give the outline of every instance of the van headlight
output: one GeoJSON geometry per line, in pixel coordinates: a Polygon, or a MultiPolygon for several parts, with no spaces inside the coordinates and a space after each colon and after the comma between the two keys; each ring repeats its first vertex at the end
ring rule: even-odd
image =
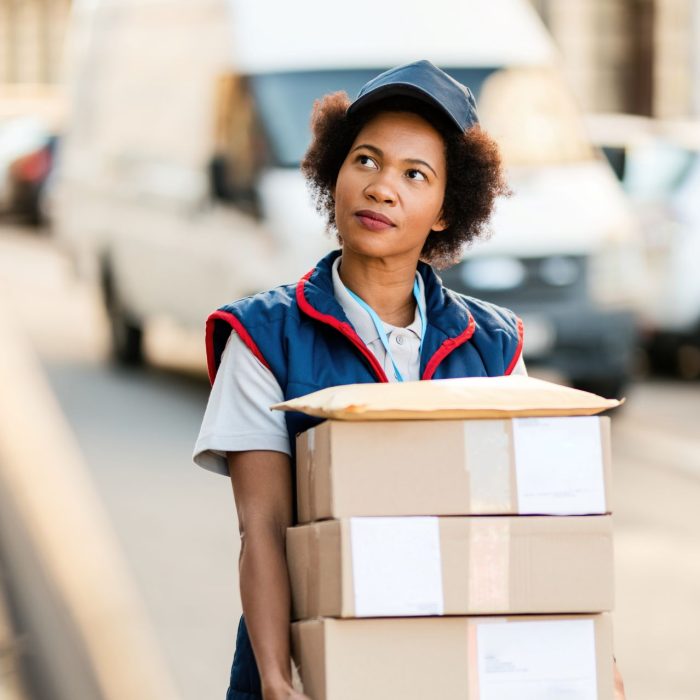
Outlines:
{"type": "Polygon", "coordinates": [[[538,267],[538,275],[543,282],[552,287],[567,287],[573,285],[579,278],[582,272],[580,261],[570,256],[549,256],[541,260],[538,267]]]}
{"type": "Polygon", "coordinates": [[[524,264],[516,258],[507,256],[489,256],[485,257],[478,257],[463,261],[459,268],[462,281],[469,289],[482,291],[486,290],[493,291],[504,291],[520,287],[526,279],[527,271],[524,264]]]}

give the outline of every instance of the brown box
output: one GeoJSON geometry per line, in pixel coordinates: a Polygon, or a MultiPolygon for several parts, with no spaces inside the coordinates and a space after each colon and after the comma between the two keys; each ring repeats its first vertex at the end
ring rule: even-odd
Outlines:
{"type": "Polygon", "coordinates": [[[471,420],[327,421],[297,436],[297,491],[299,523],[352,516],[511,514],[574,515],[611,513],[610,418],[590,416],[564,416],[471,420]]]}
{"type": "Polygon", "coordinates": [[[609,614],[545,617],[455,617],[439,618],[319,619],[294,623],[292,627],[293,652],[307,694],[314,700],[481,700],[503,699],[536,700],[543,698],[577,698],[581,700],[614,700],[612,624],[609,614]]]}
{"type": "Polygon", "coordinates": [[[611,516],[533,517],[365,517],[326,521],[290,528],[287,532],[287,554],[293,601],[293,620],[320,617],[381,617],[417,615],[460,615],[542,613],[593,613],[613,610],[613,545],[611,516]]]}

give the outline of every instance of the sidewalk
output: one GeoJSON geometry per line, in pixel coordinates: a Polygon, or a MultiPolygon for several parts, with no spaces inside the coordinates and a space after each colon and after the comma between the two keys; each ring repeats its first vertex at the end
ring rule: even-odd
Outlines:
{"type": "Polygon", "coordinates": [[[0,700],[29,700],[29,696],[25,692],[20,674],[20,662],[21,644],[10,623],[10,616],[4,592],[1,586],[3,580],[2,569],[2,562],[0,562],[0,700]]]}

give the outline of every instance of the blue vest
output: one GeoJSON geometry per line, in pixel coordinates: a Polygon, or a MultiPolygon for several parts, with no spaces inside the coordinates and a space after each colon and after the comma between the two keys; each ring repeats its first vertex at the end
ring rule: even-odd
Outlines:
{"type": "MultiPolygon", "coordinates": [[[[228,336],[233,328],[251,351],[275,376],[286,400],[332,386],[355,383],[388,382],[382,366],[354,329],[334,295],[331,270],[333,262],[342,252],[336,249],[327,255],[297,283],[278,287],[237,301],[222,307],[209,316],[206,327],[207,357],[210,378],[213,383],[228,336]]],[[[420,373],[421,380],[475,376],[499,376],[511,373],[520,356],[523,336],[522,323],[510,310],[448,290],[429,265],[419,262],[418,271],[423,279],[426,299],[427,325],[421,354],[420,373]]],[[[286,422],[294,457],[296,434],[318,423],[320,419],[295,412],[286,412],[286,422]]]]}

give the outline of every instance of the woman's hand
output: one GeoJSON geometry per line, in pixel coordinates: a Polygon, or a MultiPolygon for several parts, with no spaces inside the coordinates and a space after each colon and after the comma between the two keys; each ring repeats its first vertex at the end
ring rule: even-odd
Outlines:
{"type": "Polygon", "coordinates": [[[310,700],[310,698],[302,693],[292,689],[278,693],[268,694],[263,696],[264,700],[310,700]]]}
{"type": "Polygon", "coordinates": [[[263,700],[311,700],[309,697],[300,692],[295,690],[290,684],[285,683],[280,685],[272,687],[263,687],[263,700]]]}
{"type": "Polygon", "coordinates": [[[626,700],[623,680],[618,668],[616,662],[614,662],[614,674],[615,696],[615,700],[626,700]]]}

